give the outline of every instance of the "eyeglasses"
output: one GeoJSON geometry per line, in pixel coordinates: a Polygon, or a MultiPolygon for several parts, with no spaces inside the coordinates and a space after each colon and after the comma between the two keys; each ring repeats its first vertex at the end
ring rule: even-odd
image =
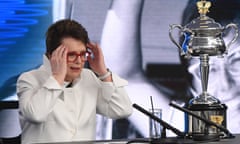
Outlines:
{"type": "Polygon", "coordinates": [[[91,53],[92,52],[87,51],[83,51],[85,52],[82,52],[79,54],[75,52],[71,52],[67,53],[67,61],[70,62],[75,62],[78,58],[80,55],[81,60],[86,60],[89,55],[90,57],[91,53]]]}

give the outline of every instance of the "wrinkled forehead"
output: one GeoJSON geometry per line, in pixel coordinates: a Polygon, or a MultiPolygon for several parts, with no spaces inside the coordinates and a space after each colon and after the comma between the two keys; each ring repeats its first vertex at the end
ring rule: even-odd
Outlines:
{"type": "Polygon", "coordinates": [[[78,51],[76,52],[86,51],[86,45],[80,40],[79,40],[72,38],[65,38],[62,40],[62,44],[69,50],[67,51],[78,51]]]}

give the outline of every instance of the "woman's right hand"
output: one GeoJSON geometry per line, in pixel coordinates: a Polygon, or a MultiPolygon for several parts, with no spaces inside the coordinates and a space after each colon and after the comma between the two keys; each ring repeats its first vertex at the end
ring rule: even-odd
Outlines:
{"type": "Polygon", "coordinates": [[[64,81],[67,71],[67,48],[63,45],[61,45],[54,51],[53,52],[49,59],[50,61],[52,73],[53,77],[58,81],[60,85],[63,85],[64,81]]]}

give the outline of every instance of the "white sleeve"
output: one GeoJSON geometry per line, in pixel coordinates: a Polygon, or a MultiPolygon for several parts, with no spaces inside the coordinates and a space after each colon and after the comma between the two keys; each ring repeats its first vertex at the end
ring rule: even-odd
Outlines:
{"type": "Polygon", "coordinates": [[[132,104],[127,93],[124,88],[128,83],[127,81],[114,74],[112,74],[113,82],[102,82],[102,87],[100,92],[100,96],[98,97],[97,108],[97,112],[111,118],[118,118],[125,117],[129,116],[132,112],[133,111],[132,104]]]}
{"type": "Polygon", "coordinates": [[[31,121],[37,122],[41,122],[46,120],[47,116],[52,110],[58,98],[62,92],[62,88],[55,79],[51,76],[41,85],[32,75],[23,75],[18,79],[17,84],[17,93],[19,100],[19,104],[20,114],[24,116],[26,118],[31,121]]]}

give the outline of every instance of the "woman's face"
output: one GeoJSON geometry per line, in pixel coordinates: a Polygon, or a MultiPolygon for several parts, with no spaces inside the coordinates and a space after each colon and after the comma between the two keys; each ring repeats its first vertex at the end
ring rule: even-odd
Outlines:
{"type": "Polygon", "coordinates": [[[72,81],[80,76],[82,70],[84,66],[86,59],[85,57],[86,47],[82,41],[74,39],[75,38],[67,37],[69,38],[64,38],[62,42],[63,45],[66,46],[67,50],[68,50],[67,59],[67,73],[65,79],[65,81],[72,81]]]}

